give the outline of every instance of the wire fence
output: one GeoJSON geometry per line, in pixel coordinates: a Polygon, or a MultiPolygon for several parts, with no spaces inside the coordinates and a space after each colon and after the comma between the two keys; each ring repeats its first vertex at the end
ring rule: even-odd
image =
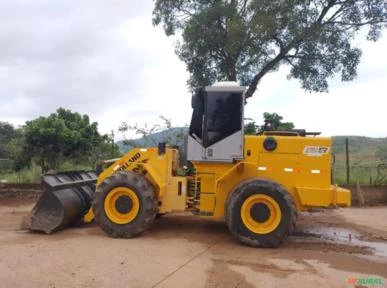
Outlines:
{"type": "MultiPolygon", "coordinates": [[[[350,160],[348,169],[349,169],[349,184],[365,184],[376,185],[387,184],[387,163],[379,160],[368,160],[370,161],[356,159],[352,161],[350,160]]],[[[333,178],[335,183],[342,184],[347,184],[347,168],[345,163],[335,163],[333,166],[333,178]]]]}

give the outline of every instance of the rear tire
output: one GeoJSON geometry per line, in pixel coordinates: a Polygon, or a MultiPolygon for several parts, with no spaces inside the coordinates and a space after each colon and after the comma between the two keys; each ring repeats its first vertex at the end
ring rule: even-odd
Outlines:
{"type": "Polygon", "coordinates": [[[95,219],[98,224],[109,236],[123,238],[131,238],[146,230],[153,222],[156,216],[157,210],[157,201],[153,187],[144,176],[130,171],[128,172],[118,172],[107,178],[97,187],[92,208],[95,215],[95,219]]]}
{"type": "Polygon", "coordinates": [[[264,179],[256,179],[241,183],[229,196],[226,208],[226,220],[228,228],[237,239],[244,244],[254,247],[277,247],[287,238],[288,234],[293,232],[296,220],[296,209],[291,195],[280,185],[272,181],[264,179]]]}

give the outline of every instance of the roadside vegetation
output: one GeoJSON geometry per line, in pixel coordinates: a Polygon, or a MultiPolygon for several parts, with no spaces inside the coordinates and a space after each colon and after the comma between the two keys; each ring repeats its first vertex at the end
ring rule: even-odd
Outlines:
{"type": "MultiPolygon", "coordinates": [[[[173,146],[183,147],[185,137],[188,127],[173,127],[170,120],[165,117],[160,117],[160,124],[152,127],[133,125],[124,122],[118,129],[124,139],[113,143],[113,139],[107,135],[100,135],[98,131],[98,124],[94,122],[90,124],[88,116],[60,108],[56,113],[27,122],[24,126],[16,128],[8,123],[0,122],[0,178],[15,183],[38,183],[42,174],[51,171],[90,170],[94,170],[97,162],[101,160],[115,158],[135,147],[145,147],[156,146],[161,141],[173,146]],[[129,131],[134,132],[141,137],[137,139],[127,139],[124,134],[129,131]],[[54,121],[59,128],[55,129],[49,129],[54,121]]],[[[387,138],[373,138],[357,136],[334,136],[332,149],[335,156],[333,167],[334,182],[338,184],[346,184],[345,138],[349,138],[349,156],[350,184],[387,184],[387,138]]],[[[283,121],[283,117],[275,113],[263,113],[264,124],[257,124],[253,119],[245,119],[245,134],[254,135],[267,129],[284,130],[295,129],[294,123],[283,121]]]]}
{"type": "Polygon", "coordinates": [[[334,170],[334,181],[340,184],[346,183],[346,169],[345,146],[345,138],[348,138],[349,144],[349,159],[350,181],[351,184],[355,184],[358,182],[361,184],[370,184],[372,185],[387,184],[387,138],[374,138],[358,136],[337,136],[333,138],[333,151],[335,155],[335,162],[333,166],[334,170]]]}
{"type": "Polygon", "coordinates": [[[117,158],[120,154],[118,147],[108,135],[101,135],[98,131],[98,125],[95,121],[91,123],[88,116],[84,115],[61,108],[59,108],[56,112],[46,117],[41,116],[36,119],[26,122],[22,127],[17,127],[5,122],[0,122],[0,179],[4,179],[10,182],[39,182],[42,174],[52,171],[81,170],[91,170],[95,168],[96,163],[104,159],[117,158]]]}

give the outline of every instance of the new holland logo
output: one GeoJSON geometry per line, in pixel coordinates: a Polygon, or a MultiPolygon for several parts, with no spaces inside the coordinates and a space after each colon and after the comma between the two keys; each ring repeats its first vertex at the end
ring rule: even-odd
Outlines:
{"type": "Polygon", "coordinates": [[[329,147],[325,146],[306,146],[304,149],[303,153],[309,156],[321,156],[328,153],[329,151],[329,147]]]}

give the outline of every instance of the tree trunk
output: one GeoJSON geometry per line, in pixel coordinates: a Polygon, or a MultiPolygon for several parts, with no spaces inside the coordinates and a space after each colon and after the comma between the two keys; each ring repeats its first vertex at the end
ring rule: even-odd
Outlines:
{"type": "Polygon", "coordinates": [[[236,64],[234,60],[230,57],[228,57],[227,62],[227,80],[230,81],[237,81],[236,64]]]}
{"type": "Polygon", "coordinates": [[[295,39],[285,47],[282,47],[278,55],[267,63],[258,74],[255,75],[251,83],[250,84],[245,96],[246,99],[252,96],[256,90],[259,82],[266,73],[270,72],[276,65],[286,57],[287,53],[301,41],[301,39],[295,39]]]}
{"type": "Polygon", "coordinates": [[[275,65],[283,59],[284,55],[283,53],[280,53],[265,66],[263,68],[258,74],[256,74],[250,84],[245,96],[246,99],[252,96],[256,90],[259,82],[265,74],[275,67],[275,65]]]}

